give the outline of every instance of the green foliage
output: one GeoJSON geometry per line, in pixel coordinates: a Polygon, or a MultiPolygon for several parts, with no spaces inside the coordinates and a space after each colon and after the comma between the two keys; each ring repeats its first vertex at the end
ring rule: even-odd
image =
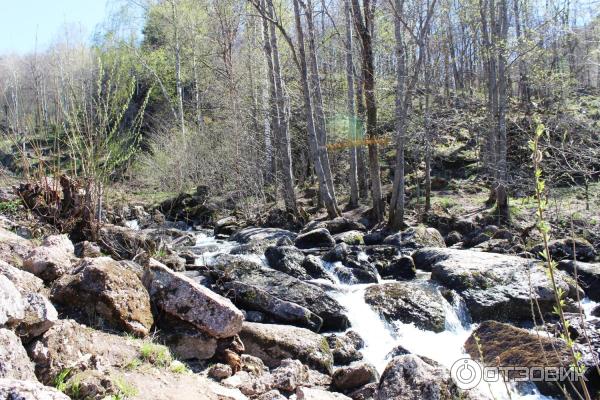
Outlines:
{"type": "Polygon", "coordinates": [[[17,213],[21,204],[21,200],[17,199],[12,201],[0,202],[0,213],[5,214],[13,214],[17,213]]]}
{"type": "Polygon", "coordinates": [[[58,375],[54,378],[53,382],[53,386],[58,390],[64,393],[67,388],[67,380],[72,370],[71,368],[67,368],[62,370],[61,370],[58,375]]]}
{"type": "Polygon", "coordinates": [[[177,360],[173,360],[170,365],[169,368],[171,372],[179,374],[184,374],[189,372],[187,366],[183,363],[177,360]]]}
{"type": "Polygon", "coordinates": [[[157,344],[150,342],[144,342],[140,349],[140,359],[145,362],[161,367],[168,367],[172,361],[172,357],[170,353],[168,348],[162,345],[157,344]]]}

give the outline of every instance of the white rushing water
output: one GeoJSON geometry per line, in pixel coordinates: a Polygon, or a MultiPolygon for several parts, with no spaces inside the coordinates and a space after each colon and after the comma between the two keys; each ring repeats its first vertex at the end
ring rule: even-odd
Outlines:
{"type": "MultiPolygon", "coordinates": [[[[450,369],[457,360],[470,357],[464,350],[463,345],[477,326],[471,322],[465,306],[460,301],[458,306],[453,306],[443,298],[443,304],[446,314],[445,330],[438,333],[421,329],[412,324],[408,324],[397,321],[393,324],[389,324],[364,301],[365,290],[372,284],[349,284],[342,282],[335,272],[341,263],[325,263],[324,264],[335,284],[328,293],[346,308],[352,330],[358,333],[364,341],[362,352],[364,360],[372,364],[382,373],[390,359],[388,355],[395,347],[400,346],[414,354],[427,357],[450,369]]],[[[489,384],[482,382],[476,389],[482,397],[499,400],[549,400],[553,398],[541,395],[533,385],[523,386],[518,391],[513,385],[499,382],[489,384]]],[[[220,254],[228,254],[238,244],[228,241],[218,240],[208,233],[198,233],[194,251],[199,254],[197,265],[208,265],[220,254]]],[[[592,309],[599,304],[586,298],[582,302],[582,306],[588,319],[592,309]]],[[[252,255],[244,255],[249,259],[267,265],[264,256],[252,255]]],[[[416,279],[429,280],[429,273],[419,273],[416,279]]],[[[358,258],[365,258],[367,254],[361,253],[358,258]]]]}

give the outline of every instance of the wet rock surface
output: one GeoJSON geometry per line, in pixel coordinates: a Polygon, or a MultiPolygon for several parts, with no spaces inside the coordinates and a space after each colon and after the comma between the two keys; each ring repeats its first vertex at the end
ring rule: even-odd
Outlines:
{"type": "Polygon", "coordinates": [[[284,359],[298,359],[312,368],[325,373],[331,374],[333,369],[333,357],[327,341],[323,336],[302,328],[281,325],[261,324],[245,322],[240,337],[246,348],[246,353],[259,358],[269,367],[278,367],[284,359]]]}
{"type": "Polygon", "coordinates": [[[377,393],[375,399],[380,400],[396,399],[401,400],[440,399],[456,399],[461,398],[459,390],[450,377],[450,372],[433,361],[425,360],[415,355],[409,354],[396,357],[391,360],[386,367],[380,379],[377,393]]]}
{"type": "Polygon", "coordinates": [[[444,300],[442,296],[433,287],[426,283],[417,283],[400,282],[396,283],[388,283],[370,286],[365,293],[365,301],[385,318],[389,322],[400,321],[406,323],[414,323],[418,328],[440,332],[445,329],[445,311],[442,304],[444,300]]]}
{"type": "Polygon", "coordinates": [[[235,256],[220,256],[211,268],[211,276],[216,280],[225,282],[230,281],[237,281],[258,288],[279,299],[297,304],[308,309],[323,320],[322,330],[343,330],[350,326],[345,314],[346,310],[335,300],[323,290],[318,287],[276,270],[263,268],[260,264],[235,256]]]}
{"type": "MultiPolygon", "coordinates": [[[[430,279],[448,288],[458,291],[464,299],[473,319],[477,321],[492,319],[503,321],[527,321],[531,319],[531,308],[530,295],[534,296],[543,314],[551,314],[554,306],[554,297],[551,283],[542,265],[538,262],[519,257],[463,250],[430,248],[416,251],[413,255],[416,265],[432,272],[430,279]]],[[[574,299],[579,289],[574,280],[559,270],[556,275],[557,286],[563,290],[568,298],[574,299]]]]}

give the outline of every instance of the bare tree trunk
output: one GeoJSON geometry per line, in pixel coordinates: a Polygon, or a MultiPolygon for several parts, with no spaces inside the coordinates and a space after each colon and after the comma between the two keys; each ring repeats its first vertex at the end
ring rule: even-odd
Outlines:
{"type": "Polygon", "coordinates": [[[349,150],[349,160],[350,170],[349,174],[350,186],[350,207],[354,208],[358,206],[359,191],[358,184],[357,157],[357,121],[355,112],[354,97],[354,76],[352,54],[352,29],[350,5],[350,0],[345,0],[344,3],[346,44],[345,42],[346,52],[346,69],[347,91],[347,100],[348,120],[349,138],[352,143],[349,150]]]}
{"type": "MultiPolygon", "coordinates": [[[[272,62],[277,118],[277,143],[282,166],[282,180],[285,206],[287,210],[297,215],[298,211],[294,187],[294,181],[291,148],[291,142],[285,110],[285,101],[283,91],[283,81],[281,75],[281,70],[277,37],[274,24],[270,21],[269,26],[269,31],[270,47],[272,51],[272,62]]],[[[274,15],[273,5],[272,0],[267,0],[270,16],[274,15]]]]}
{"type": "Polygon", "coordinates": [[[509,217],[509,209],[507,187],[508,182],[507,159],[507,128],[506,124],[507,96],[507,54],[506,45],[508,37],[508,11],[507,0],[500,0],[499,5],[499,35],[500,45],[496,46],[498,50],[498,137],[497,160],[497,168],[498,172],[496,186],[496,205],[500,216],[504,221],[508,221],[509,217]]]}
{"type": "Polygon", "coordinates": [[[293,0],[294,13],[298,44],[298,54],[303,97],[308,131],[308,139],[311,156],[319,184],[320,193],[330,218],[334,218],[339,216],[339,210],[335,198],[329,191],[326,177],[321,160],[322,160],[321,154],[325,149],[319,145],[313,114],[313,107],[308,75],[307,61],[304,42],[304,34],[301,22],[299,0],[293,0]]]}
{"type": "MultiPolygon", "coordinates": [[[[484,166],[487,172],[488,176],[494,179],[497,171],[496,160],[497,118],[498,101],[497,94],[497,68],[496,57],[493,40],[495,36],[495,7],[494,0],[480,0],[480,9],[482,25],[483,49],[487,70],[488,102],[488,133],[485,137],[483,156],[484,166]],[[488,7],[489,9],[489,24],[488,21],[488,7]]],[[[495,197],[495,193],[491,194],[495,197]]]]}
{"type": "MultiPolygon", "coordinates": [[[[394,17],[395,47],[397,61],[396,78],[395,116],[396,118],[396,161],[388,226],[395,230],[401,229],[404,223],[405,183],[404,169],[405,165],[405,122],[406,118],[404,105],[405,95],[406,58],[402,34],[403,27],[399,16],[394,17]]],[[[395,13],[402,14],[403,4],[402,0],[395,0],[395,13]]]]}
{"type": "Polygon", "coordinates": [[[324,114],[321,85],[320,82],[315,40],[315,31],[312,13],[313,13],[312,0],[307,0],[307,4],[305,8],[305,13],[308,30],[308,42],[309,46],[308,53],[308,61],[310,72],[309,76],[313,97],[313,109],[322,166],[325,174],[326,180],[330,194],[335,200],[335,193],[328,152],[326,147],[327,143],[327,138],[326,123],[324,114]]]}
{"type": "Polygon", "coordinates": [[[176,89],[177,95],[179,120],[182,136],[185,136],[185,127],[183,101],[183,92],[181,80],[181,60],[179,36],[178,22],[177,7],[176,0],[171,0],[172,14],[174,34],[175,67],[176,89]]]}
{"type": "MultiPolygon", "coordinates": [[[[360,198],[364,200],[368,199],[369,194],[368,171],[364,147],[362,144],[357,147],[357,167],[359,190],[360,198]]],[[[364,125],[365,113],[363,89],[362,68],[361,72],[357,74],[355,73],[356,80],[355,84],[356,90],[357,130],[357,134],[358,140],[362,142],[364,139],[364,125]]]]}
{"type": "MultiPolygon", "coordinates": [[[[265,114],[266,114],[265,120],[264,137],[267,158],[265,167],[267,178],[267,182],[272,182],[276,171],[275,157],[271,140],[272,134],[275,138],[278,134],[278,111],[276,97],[275,79],[270,36],[268,22],[264,17],[262,21],[263,32],[264,50],[266,62],[266,76],[268,84],[268,100],[265,114]]],[[[264,8],[264,1],[262,5],[264,8]]]]}
{"type": "Polygon", "coordinates": [[[424,209],[425,213],[429,212],[431,208],[431,150],[433,137],[430,131],[432,130],[431,121],[430,98],[430,79],[428,79],[431,70],[430,67],[430,56],[429,49],[425,48],[425,67],[424,71],[425,93],[424,127],[425,163],[425,205],[424,209]]]}
{"type": "Polygon", "coordinates": [[[352,7],[355,25],[361,42],[362,64],[367,120],[367,137],[370,141],[368,146],[370,179],[371,179],[371,191],[373,204],[374,218],[376,222],[382,221],[384,216],[385,208],[381,184],[378,145],[374,142],[377,123],[377,108],[375,94],[375,85],[374,66],[372,42],[372,34],[374,26],[371,4],[371,0],[363,0],[364,20],[358,0],[352,0],[352,7]]]}
{"type": "MultiPolygon", "coordinates": [[[[524,57],[520,57],[518,64],[519,76],[519,80],[518,89],[519,95],[523,104],[529,105],[531,95],[530,92],[527,73],[527,66],[523,58],[524,57]]],[[[513,0],[513,7],[515,22],[515,30],[517,41],[521,46],[522,42],[521,21],[520,17],[519,0],[513,0]]]]}

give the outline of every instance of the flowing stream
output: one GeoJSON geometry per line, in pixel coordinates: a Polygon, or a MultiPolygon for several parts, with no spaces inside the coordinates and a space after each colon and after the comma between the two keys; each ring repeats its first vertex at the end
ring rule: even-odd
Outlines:
{"type": "MultiPolygon", "coordinates": [[[[396,346],[401,346],[412,353],[432,359],[449,369],[455,361],[469,357],[462,347],[477,325],[472,323],[465,306],[459,301],[457,306],[452,305],[442,297],[446,314],[445,330],[438,333],[417,328],[414,324],[407,324],[399,321],[389,324],[364,301],[365,290],[372,284],[348,284],[341,281],[335,274],[335,263],[325,263],[325,266],[335,283],[332,290],[328,290],[329,294],[347,309],[347,316],[351,324],[351,329],[359,334],[364,342],[364,347],[361,351],[365,361],[374,365],[381,374],[389,360],[388,355],[396,346]]],[[[499,382],[488,384],[483,382],[476,387],[482,395],[497,400],[512,399],[543,400],[552,398],[540,394],[533,384],[517,387],[499,382]]],[[[210,232],[197,233],[197,241],[194,250],[199,256],[196,262],[199,265],[208,265],[220,254],[228,254],[238,243],[215,239],[210,232]]],[[[598,304],[586,298],[581,302],[586,315],[598,304]]],[[[267,266],[264,256],[248,255],[244,256],[267,266]]],[[[419,273],[416,279],[429,280],[429,273],[419,273]]],[[[379,283],[392,282],[379,279],[379,283]]],[[[367,257],[364,253],[358,256],[367,257]]]]}

